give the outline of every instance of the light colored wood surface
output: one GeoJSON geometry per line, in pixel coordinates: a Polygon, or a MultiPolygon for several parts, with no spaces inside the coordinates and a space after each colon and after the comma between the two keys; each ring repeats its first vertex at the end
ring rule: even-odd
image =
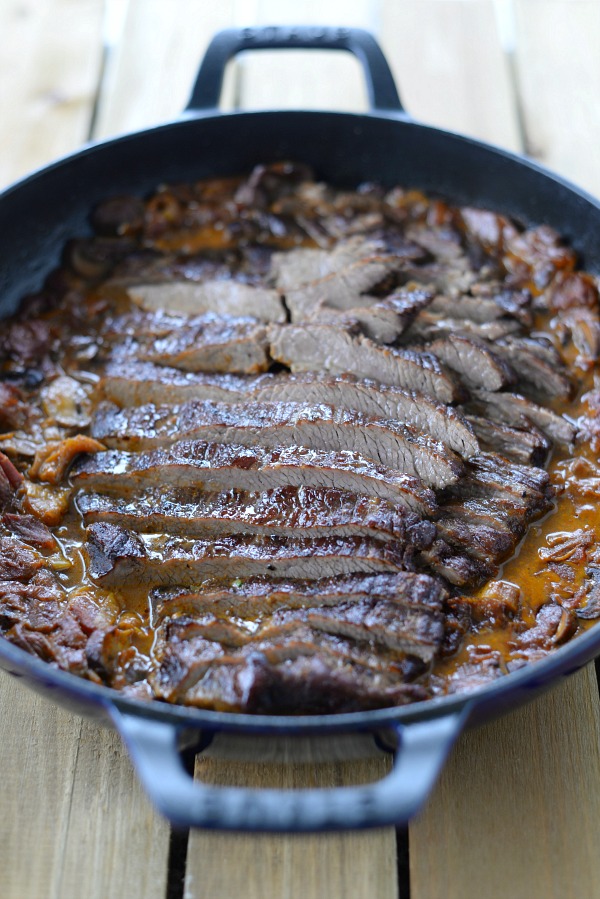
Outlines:
{"type": "Polygon", "coordinates": [[[600,839],[600,724],[597,681],[591,665],[540,699],[481,729],[462,736],[426,809],[410,830],[411,899],[471,899],[508,897],[515,899],[595,899],[600,896],[600,864],[597,856],[600,839]]]}
{"type": "Polygon", "coordinates": [[[0,186],[67,152],[87,139],[98,83],[102,53],[101,31],[103,11],[103,0],[3,0],[0,4],[0,112],[0,186]]]}
{"type": "MultiPolygon", "coordinates": [[[[2,0],[0,10],[0,184],[87,140],[97,99],[94,136],[101,137],[170,119],[184,106],[203,50],[216,28],[273,22],[361,25],[376,31],[391,61],[404,100],[413,116],[518,149],[521,139],[521,112],[529,149],[573,179],[600,193],[600,169],[594,157],[600,138],[599,9],[597,0],[515,0],[516,18],[511,20],[511,2],[483,0],[309,0],[300,6],[268,0],[173,0],[2,0]],[[509,52],[514,37],[517,62],[515,78],[509,52]],[[104,75],[100,82],[103,41],[106,45],[104,75]]],[[[600,897],[600,854],[594,851],[599,835],[598,689],[590,668],[541,700],[461,740],[436,792],[410,833],[411,899],[562,899],[600,897]]],[[[165,896],[169,829],[147,806],[116,736],[69,715],[0,674],[0,758],[5,784],[0,802],[0,896],[4,899],[165,896]]],[[[390,830],[345,836],[282,838],[194,834],[189,845],[186,891],[188,899],[236,896],[383,899],[396,895],[395,844],[390,830]]],[[[294,76],[281,54],[239,60],[228,74],[225,103],[251,107],[289,104],[364,109],[365,95],[357,63],[344,57],[300,54],[294,76]]],[[[312,771],[302,766],[271,771],[281,784],[296,785],[313,776],[323,783],[357,778],[357,767],[340,765],[312,771]]],[[[202,777],[226,780],[240,773],[222,762],[203,761],[202,777]]],[[[362,776],[381,777],[382,761],[362,764],[362,776]]],[[[266,771],[249,768],[248,782],[264,782],[266,771]]]]}
{"type": "MultiPolygon", "coordinates": [[[[106,899],[130,899],[134,882],[145,899],[158,899],[165,896],[170,829],[151,807],[133,774],[132,766],[116,734],[78,718],[29,691],[16,680],[0,672],[0,770],[4,773],[0,806],[0,896],[4,899],[106,899]]],[[[74,149],[88,139],[101,66],[103,4],[97,0],[34,0],[0,3],[0,179],[3,184],[74,149]]]]}
{"type": "Polygon", "coordinates": [[[382,46],[392,65],[404,104],[413,116],[424,122],[468,134],[519,151],[521,144],[509,62],[503,51],[494,3],[489,0],[396,0],[382,4],[380,33],[382,46]]]}
{"type": "Polygon", "coordinates": [[[3,899],[131,899],[132,894],[147,899],[161,899],[165,896],[169,839],[169,826],[159,818],[144,795],[118,736],[112,731],[79,718],[36,695],[2,671],[0,675],[0,766],[3,782],[0,804],[0,894],[3,899]]]}
{"type": "MultiPolygon", "coordinates": [[[[322,899],[326,897],[393,899],[398,898],[395,831],[390,828],[363,833],[311,835],[229,835],[198,831],[192,833],[189,839],[185,899],[225,899],[242,895],[247,899],[322,899]],[[235,864],[228,864],[226,859],[235,859],[235,864]]],[[[255,787],[293,788],[341,786],[380,779],[389,769],[389,760],[378,758],[346,762],[287,765],[258,763],[244,763],[198,758],[195,772],[202,782],[232,785],[243,783],[255,787]]]]}

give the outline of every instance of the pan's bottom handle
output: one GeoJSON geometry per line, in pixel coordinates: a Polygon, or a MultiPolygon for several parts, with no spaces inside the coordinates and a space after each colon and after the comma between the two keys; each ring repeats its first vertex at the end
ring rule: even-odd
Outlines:
{"type": "Polygon", "coordinates": [[[406,724],[394,725],[400,739],[391,773],[373,784],[325,789],[257,789],[203,785],[192,779],[183,766],[178,747],[178,732],[174,725],[121,712],[113,708],[111,715],[128,748],[142,783],[157,809],[175,825],[252,832],[310,832],[405,824],[423,805],[453,744],[463,727],[467,715],[458,712],[406,724]]]}

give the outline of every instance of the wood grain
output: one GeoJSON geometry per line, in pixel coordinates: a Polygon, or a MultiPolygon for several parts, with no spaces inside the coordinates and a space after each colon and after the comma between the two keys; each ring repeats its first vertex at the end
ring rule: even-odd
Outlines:
{"type": "MultiPolygon", "coordinates": [[[[177,0],[176,7],[164,0],[128,0],[122,31],[115,37],[107,62],[100,98],[94,136],[100,138],[147,127],[171,120],[179,115],[185,107],[205,49],[214,33],[233,24],[234,0],[221,0],[217,3],[199,2],[195,0],[177,0]]],[[[224,105],[232,103],[233,83],[230,77],[224,92],[224,105]]]]}
{"type": "MultiPolygon", "coordinates": [[[[0,825],[0,894],[3,899],[129,899],[134,894],[150,899],[163,899],[166,887],[169,828],[156,814],[141,791],[119,738],[114,733],[84,721],[42,699],[3,672],[0,676],[0,769],[3,773],[0,825]]],[[[103,3],[99,0],[37,0],[30,2],[5,2],[0,5],[0,148],[0,179],[5,183],[79,146],[88,136],[100,71],[103,3]]]]}
{"type": "MultiPolygon", "coordinates": [[[[398,896],[395,831],[391,828],[366,832],[316,835],[229,835],[197,831],[190,833],[185,890],[185,899],[227,899],[243,895],[245,899],[322,899],[326,896],[332,899],[394,899],[398,896]]],[[[285,789],[308,787],[324,788],[377,780],[389,771],[389,759],[382,758],[326,763],[316,761],[293,765],[261,762],[244,763],[228,760],[197,758],[195,775],[204,782],[285,789]]]]}
{"type": "Polygon", "coordinates": [[[0,825],[0,868],[2,872],[1,899],[116,899],[131,899],[132,894],[149,899],[161,899],[165,896],[169,831],[168,825],[155,814],[138,783],[118,735],[79,718],[30,692],[21,683],[2,672],[0,676],[0,769],[3,773],[0,825]]]}
{"type": "Polygon", "coordinates": [[[520,149],[519,123],[515,104],[509,63],[502,47],[492,0],[397,0],[384,0],[381,7],[380,41],[391,64],[403,100],[407,108],[418,120],[471,135],[513,149],[520,149]]]}
{"type": "Polygon", "coordinates": [[[411,899],[481,899],[589,899],[600,897],[600,721],[597,682],[592,664],[537,701],[477,731],[463,735],[424,812],[410,829],[411,899]]]}
{"type": "Polygon", "coordinates": [[[600,168],[597,150],[600,139],[600,4],[595,0],[517,0],[517,69],[528,151],[565,176],[600,197],[600,168]]]}
{"type": "Polygon", "coordinates": [[[2,44],[0,61],[0,184],[4,184],[74,148],[87,139],[97,86],[102,54],[101,31],[103,7],[102,0],[4,0],[0,5],[0,32],[2,44]]]}

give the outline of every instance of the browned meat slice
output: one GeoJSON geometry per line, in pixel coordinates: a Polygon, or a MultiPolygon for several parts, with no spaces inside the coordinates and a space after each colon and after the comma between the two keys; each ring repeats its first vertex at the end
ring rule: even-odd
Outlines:
{"type": "Polygon", "coordinates": [[[532,496],[544,499],[553,495],[548,473],[541,469],[512,463],[493,453],[482,453],[470,460],[469,467],[476,477],[483,480],[484,476],[488,476],[490,484],[494,478],[506,490],[509,486],[522,496],[532,496]]]}
{"type": "MultiPolygon", "coordinates": [[[[571,395],[572,386],[566,374],[560,357],[552,347],[545,343],[540,343],[530,339],[508,337],[494,343],[494,351],[506,361],[518,375],[519,381],[519,388],[526,392],[531,388],[545,396],[567,398],[571,395]]],[[[475,385],[487,388],[485,384],[475,385]]]]}
{"type": "Polygon", "coordinates": [[[497,533],[514,536],[515,541],[521,537],[525,530],[527,513],[527,508],[520,504],[516,507],[509,497],[487,495],[480,489],[479,494],[472,496],[461,501],[455,500],[445,503],[443,507],[443,517],[449,517],[462,520],[469,526],[478,525],[488,528],[493,528],[497,533]]]}
{"type": "Polygon", "coordinates": [[[550,409],[539,405],[519,394],[508,392],[499,392],[477,391],[475,395],[480,402],[487,416],[517,428],[526,428],[532,423],[551,439],[567,445],[573,442],[575,435],[575,431],[571,423],[550,409]]]}
{"type": "Polygon", "coordinates": [[[2,522],[8,529],[25,543],[43,551],[52,551],[57,548],[56,541],[52,533],[46,525],[33,515],[5,513],[2,516],[2,522]]]}
{"type": "Polygon", "coordinates": [[[282,402],[327,403],[338,408],[351,409],[372,417],[402,421],[446,444],[448,448],[467,458],[479,451],[478,442],[470,426],[459,412],[452,407],[438,403],[427,396],[365,379],[358,379],[350,375],[330,376],[315,372],[266,374],[255,376],[244,376],[191,373],[136,361],[128,363],[110,363],[100,385],[101,395],[123,407],[151,403],[176,405],[193,399],[226,402],[282,402]]]}
{"type": "Polygon", "coordinates": [[[461,550],[467,555],[485,563],[489,562],[497,564],[507,558],[515,548],[517,541],[515,535],[507,530],[474,522],[466,521],[464,517],[455,517],[444,513],[448,510],[443,509],[442,514],[436,525],[439,535],[448,544],[461,550]]]}
{"type": "MultiPolygon", "coordinates": [[[[154,682],[157,697],[198,707],[266,714],[311,713],[317,714],[371,709],[399,705],[427,698],[429,692],[419,685],[399,682],[397,674],[373,673],[372,669],[346,659],[323,658],[316,655],[299,657],[278,665],[269,664],[263,653],[254,653],[247,658],[219,661],[203,668],[197,680],[191,675],[179,690],[169,670],[162,670],[154,682]]],[[[181,664],[175,664],[176,678],[181,672],[181,664]]]]}
{"type": "MultiPolygon", "coordinates": [[[[235,622],[208,614],[196,619],[184,619],[185,640],[196,636],[231,647],[263,651],[272,658],[279,647],[282,656],[292,657],[309,649],[315,637],[314,631],[321,631],[371,645],[371,656],[376,655],[380,647],[418,657],[427,662],[436,654],[443,636],[443,617],[440,612],[369,599],[360,599],[352,602],[290,610],[281,610],[262,622],[258,630],[253,622],[235,622]]],[[[167,626],[169,631],[179,630],[180,617],[167,626]]]]}
{"type": "Polygon", "coordinates": [[[467,475],[461,479],[458,491],[451,487],[449,492],[460,501],[473,500],[485,501],[486,509],[492,502],[495,513],[517,532],[529,522],[549,509],[553,492],[548,475],[544,470],[512,463],[497,454],[487,453],[476,457],[469,463],[467,475]]]}
{"type": "Polygon", "coordinates": [[[498,453],[515,462],[528,465],[543,466],[547,460],[551,444],[541,431],[531,424],[528,430],[513,428],[507,425],[495,423],[489,419],[475,415],[468,415],[467,419],[476,434],[482,449],[498,453]]]}
{"type": "Polygon", "coordinates": [[[428,395],[444,403],[452,403],[463,395],[461,388],[433,355],[429,353],[381,346],[361,335],[357,335],[331,326],[314,324],[310,325],[271,326],[270,331],[271,344],[270,351],[273,358],[289,366],[293,372],[317,371],[335,374],[351,373],[360,378],[368,378],[428,395]]]}
{"type": "Polygon", "coordinates": [[[230,445],[194,441],[177,443],[169,447],[138,454],[110,451],[81,459],[71,473],[74,485],[98,492],[137,490],[162,485],[166,487],[193,488],[217,491],[232,489],[260,491],[284,487],[330,488],[373,496],[422,515],[433,515],[437,507],[434,494],[418,480],[402,473],[376,465],[357,453],[313,450],[303,447],[250,448],[234,444],[230,445]]]}
{"type": "Polygon", "coordinates": [[[167,337],[160,338],[147,347],[141,346],[138,353],[140,359],[191,371],[202,371],[244,373],[255,373],[264,371],[269,367],[267,330],[252,319],[224,319],[208,320],[201,324],[182,328],[167,337]]]}
{"type": "Polygon", "coordinates": [[[368,305],[359,305],[345,311],[330,307],[325,303],[317,305],[314,311],[309,317],[310,321],[332,324],[342,328],[355,324],[359,325],[360,331],[375,342],[384,344],[393,343],[409,326],[419,311],[431,301],[433,293],[414,288],[410,290],[402,289],[379,300],[374,300],[368,305]]]}
{"type": "Polygon", "coordinates": [[[400,652],[406,652],[420,657],[425,661],[430,661],[439,648],[443,635],[443,620],[441,615],[423,611],[399,607],[395,604],[383,601],[359,600],[361,601],[309,609],[305,614],[308,622],[312,627],[326,632],[351,638],[363,642],[371,642],[382,645],[400,652]]]}
{"type": "Polygon", "coordinates": [[[457,298],[451,298],[439,293],[433,300],[428,309],[429,312],[437,314],[445,318],[450,317],[469,320],[481,324],[489,323],[502,318],[505,314],[503,309],[493,300],[485,297],[473,296],[465,294],[457,298]]]}
{"type": "Polygon", "coordinates": [[[493,341],[520,331],[521,326],[518,321],[508,318],[500,318],[487,322],[482,323],[456,317],[452,317],[424,310],[418,314],[405,333],[405,340],[412,339],[426,342],[450,335],[456,334],[486,341],[493,341]]]}
{"type": "Polygon", "coordinates": [[[471,387],[480,387],[494,392],[515,382],[515,374],[504,361],[483,342],[471,337],[464,336],[457,334],[452,334],[428,344],[427,349],[434,354],[450,368],[458,373],[464,383],[471,387]]]}
{"type": "MultiPolygon", "coordinates": [[[[253,637],[247,628],[230,624],[227,620],[206,615],[199,619],[182,616],[168,622],[164,629],[165,637],[160,634],[157,641],[157,649],[161,664],[155,683],[164,683],[163,675],[168,674],[168,679],[179,678],[179,685],[189,685],[199,678],[213,662],[222,663],[227,659],[234,664],[241,659],[259,653],[271,664],[279,664],[303,657],[319,656],[337,663],[344,661],[355,662],[376,672],[395,676],[398,681],[409,681],[424,673],[428,663],[419,655],[391,649],[382,644],[355,640],[321,630],[306,623],[306,615],[294,617],[288,613],[283,624],[268,623],[253,637]]],[[[424,652],[431,652],[428,646],[424,652]]]]}
{"type": "Polygon", "coordinates": [[[194,315],[210,312],[233,317],[248,316],[264,322],[286,322],[286,312],[278,291],[231,280],[208,280],[200,283],[191,281],[176,281],[165,284],[141,284],[131,287],[128,292],[132,300],[144,309],[157,310],[194,315]]]}
{"type": "Polygon", "coordinates": [[[388,541],[409,540],[421,549],[430,544],[435,534],[435,526],[380,499],[355,495],[332,489],[286,487],[259,493],[249,492],[201,493],[178,490],[166,493],[163,486],[135,496],[114,497],[98,494],[82,494],[77,499],[77,506],[86,524],[100,521],[116,524],[143,533],[166,532],[183,536],[206,538],[239,534],[260,534],[299,537],[373,537],[388,541]]]}
{"type": "Polygon", "coordinates": [[[437,539],[430,548],[421,552],[418,557],[420,565],[429,569],[455,586],[464,587],[473,587],[481,584],[497,571],[497,566],[489,560],[483,560],[472,557],[463,551],[458,550],[451,546],[444,539],[437,539]]]}
{"type": "Polygon", "coordinates": [[[274,253],[271,259],[270,279],[281,291],[286,292],[344,270],[347,266],[376,254],[380,247],[378,241],[370,240],[361,235],[340,241],[330,250],[300,247],[283,252],[274,253]]]}
{"type": "Polygon", "coordinates": [[[194,540],[163,535],[139,535],[113,524],[97,523],[89,526],[87,547],[91,576],[104,586],[116,586],[134,583],[154,586],[174,584],[190,585],[211,577],[252,576],[318,578],[356,572],[376,573],[410,570],[411,547],[399,542],[392,543],[356,538],[321,538],[312,540],[274,537],[226,537],[216,541],[194,540]]]}
{"type": "Polygon", "coordinates": [[[45,559],[15,536],[0,536],[0,579],[30,579],[42,565],[45,559]]]}
{"type": "Polygon", "coordinates": [[[600,315],[597,308],[576,308],[561,311],[557,317],[559,332],[569,335],[579,353],[587,360],[596,360],[600,355],[600,315]]]}
{"type": "Polygon", "coordinates": [[[310,283],[286,290],[285,300],[293,322],[300,322],[310,318],[316,307],[323,305],[342,310],[348,310],[356,306],[365,305],[366,294],[400,268],[403,261],[394,256],[373,256],[358,260],[341,269],[310,283]]]}
{"type": "Polygon", "coordinates": [[[213,614],[252,619],[272,615],[280,609],[322,607],[370,599],[441,612],[445,591],[441,580],[422,574],[401,571],[391,574],[370,575],[358,574],[308,581],[259,577],[234,579],[228,582],[206,580],[201,587],[167,589],[158,588],[149,596],[155,619],[160,620],[168,616],[213,614]]]}
{"type": "Polygon", "coordinates": [[[97,407],[92,429],[94,437],[115,448],[147,449],[181,439],[198,439],[246,445],[289,446],[302,446],[314,449],[358,452],[377,463],[420,478],[426,485],[441,487],[455,482],[464,470],[460,459],[442,444],[408,426],[393,421],[373,419],[356,412],[335,409],[325,404],[314,406],[290,403],[251,403],[243,405],[191,401],[178,407],[155,406],[151,405],[120,410],[111,404],[102,404],[97,407]]]}

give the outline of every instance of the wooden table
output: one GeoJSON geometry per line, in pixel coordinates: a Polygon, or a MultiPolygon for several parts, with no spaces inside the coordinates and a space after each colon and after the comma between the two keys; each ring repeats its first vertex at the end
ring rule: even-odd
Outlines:
{"type": "MultiPolygon", "coordinates": [[[[138,785],[123,747],[114,733],[77,718],[26,691],[16,680],[0,675],[0,767],[4,780],[0,801],[0,896],[4,899],[186,898],[337,899],[443,899],[589,899],[600,895],[600,770],[598,685],[592,665],[537,702],[461,739],[423,814],[406,833],[393,830],[321,837],[252,837],[174,832],[153,811],[138,785]]],[[[182,108],[210,33],[223,26],[291,22],[361,25],[378,32],[409,109],[419,118],[536,155],[593,192],[600,193],[598,147],[600,133],[600,5],[594,0],[514,0],[513,4],[483,0],[307,0],[303,5],[254,0],[2,0],[0,11],[0,182],[5,183],[93,138],[100,138],[170,118],[182,108]]],[[[360,110],[367,101],[356,62],[342,57],[264,54],[263,59],[239,60],[228,74],[224,102],[245,106],[312,106],[360,110]]],[[[386,767],[384,759],[324,765],[248,766],[208,759],[196,762],[204,779],[290,785],[344,783],[380,777],[386,767]]]]}

